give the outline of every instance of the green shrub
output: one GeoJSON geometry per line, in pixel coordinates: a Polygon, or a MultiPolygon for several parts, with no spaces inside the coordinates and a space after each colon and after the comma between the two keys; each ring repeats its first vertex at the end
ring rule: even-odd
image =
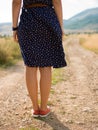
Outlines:
{"type": "Polygon", "coordinates": [[[63,71],[63,67],[62,69],[60,68],[56,69],[53,69],[52,78],[52,85],[56,85],[58,82],[66,80],[64,78],[64,77],[63,73],[64,75],[63,71]]]}

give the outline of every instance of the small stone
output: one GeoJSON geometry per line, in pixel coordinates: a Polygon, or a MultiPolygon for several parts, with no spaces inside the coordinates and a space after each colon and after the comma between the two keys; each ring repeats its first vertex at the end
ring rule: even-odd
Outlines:
{"type": "Polygon", "coordinates": [[[15,115],[19,115],[19,113],[15,113],[15,115]]]}
{"type": "Polygon", "coordinates": [[[93,104],[98,104],[98,101],[93,101],[93,104]]]}
{"type": "Polygon", "coordinates": [[[85,97],[80,97],[80,99],[85,100],[85,97]]]}
{"type": "Polygon", "coordinates": [[[27,95],[28,96],[29,96],[28,92],[27,95]]]}
{"type": "Polygon", "coordinates": [[[28,109],[32,109],[32,105],[28,105],[28,109]]]}
{"type": "Polygon", "coordinates": [[[28,112],[23,112],[23,115],[26,115],[27,113],[28,112]]]}
{"type": "Polygon", "coordinates": [[[25,104],[26,104],[26,101],[22,102],[25,104]]]}
{"type": "Polygon", "coordinates": [[[26,120],[27,119],[23,119],[22,122],[25,122],[26,120]]]}
{"type": "Polygon", "coordinates": [[[83,125],[86,123],[82,122],[77,122],[79,121],[75,122],[76,124],[83,125]]]}
{"type": "Polygon", "coordinates": [[[66,119],[66,121],[64,122],[71,124],[74,122],[72,120],[66,119]]]}
{"type": "Polygon", "coordinates": [[[77,107],[79,105],[74,105],[72,106],[77,107]]]}
{"type": "Polygon", "coordinates": [[[85,112],[92,112],[91,108],[89,107],[84,107],[82,111],[85,112]]]}
{"type": "Polygon", "coordinates": [[[16,110],[16,108],[14,107],[11,109],[16,110]]]}
{"type": "Polygon", "coordinates": [[[70,99],[76,99],[78,97],[75,96],[71,96],[70,99]]]}
{"type": "Polygon", "coordinates": [[[23,129],[23,126],[19,126],[20,129],[23,129]]]}
{"type": "Polygon", "coordinates": [[[24,106],[24,109],[27,110],[27,106],[24,106]]]}

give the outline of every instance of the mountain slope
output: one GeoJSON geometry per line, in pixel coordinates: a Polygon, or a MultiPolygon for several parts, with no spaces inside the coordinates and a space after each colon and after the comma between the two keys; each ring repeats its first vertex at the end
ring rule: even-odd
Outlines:
{"type": "Polygon", "coordinates": [[[92,8],[94,9],[89,9],[82,12],[67,20],[64,20],[64,27],[65,29],[76,30],[98,30],[98,8],[92,8]]]}
{"type": "Polygon", "coordinates": [[[12,28],[12,24],[10,23],[0,23],[0,35],[12,35],[12,31],[11,28],[12,28]]]}
{"type": "MultiPolygon", "coordinates": [[[[67,20],[64,20],[64,27],[66,32],[73,31],[73,32],[80,31],[78,32],[85,31],[90,31],[88,32],[93,31],[98,31],[98,8],[94,8],[92,9],[88,9],[78,14],[67,20]]],[[[0,24],[0,35],[12,35],[12,30],[11,32],[12,24],[10,23],[4,23],[0,24]]]]}

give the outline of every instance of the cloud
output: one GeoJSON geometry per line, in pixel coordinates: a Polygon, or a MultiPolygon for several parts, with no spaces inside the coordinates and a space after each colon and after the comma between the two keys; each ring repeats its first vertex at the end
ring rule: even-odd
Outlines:
{"type": "Polygon", "coordinates": [[[11,10],[12,0],[2,0],[1,4],[0,5],[0,22],[8,22],[12,20],[11,15],[12,14],[11,10]]]}

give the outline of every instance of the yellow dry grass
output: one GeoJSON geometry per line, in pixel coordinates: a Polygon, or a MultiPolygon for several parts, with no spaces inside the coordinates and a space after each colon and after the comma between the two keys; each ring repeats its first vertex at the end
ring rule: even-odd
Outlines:
{"type": "Polygon", "coordinates": [[[80,38],[80,43],[83,47],[93,51],[97,53],[98,53],[98,34],[82,34],[77,36],[80,38]]]}
{"type": "Polygon", "coordinates": [[[8,37],[4,38],[0,38],[0,68],[2,66],[6,67],[4,66],[8,66],[13,64],[17,61],[15,60],[19,60],[21,57],[19,47],[20,46],[16,43],[14,43],[13,39],[9,37],[7,38],[8,37]]]}

